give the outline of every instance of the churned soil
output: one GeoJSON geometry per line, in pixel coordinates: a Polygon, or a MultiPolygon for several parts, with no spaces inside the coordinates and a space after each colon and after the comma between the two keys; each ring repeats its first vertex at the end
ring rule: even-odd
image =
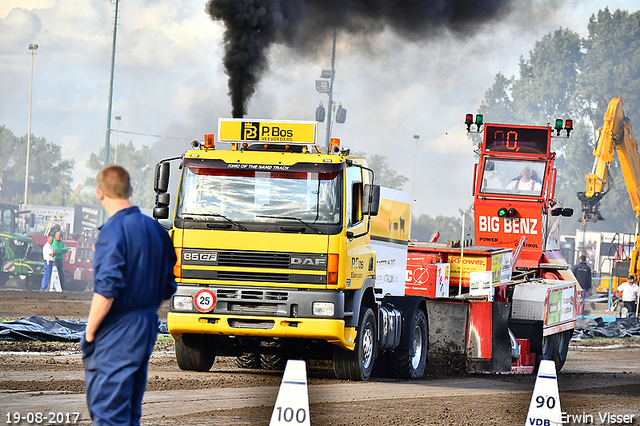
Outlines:
{"type": "MultiPolygon", "coordinates": [[[[409,382],[388,378],[374,378],[365,384],[335,379],[330,362],[308,362],[307,367],[310,423],[315,426],[346,425],[525,425],[536,377],[532,375],[470,375],[457,370],[447,375],[433,373],[422,380],[409,382]]],[[[218,358],[209,373],[183,372],[176,366],[173,341],[166,337],[158,340],[149,365],[148,385],[143,406],[143,425],[268,425],[282,378],[282,371],[238,369],[233,358],[218,358]]],[[[594,340],[571,343],[567,363],[558,375],[561,409],[566,415],[567,424],[625,424],[640,425],[640,340],[636,339],[594,340]]],[[[16,413],[25,416],[30,413],[79,412],[77,424],[90,424],[84,396],[84,375],[79,345],[74,342],[0,341],[0,422],[11,420],[12,424],[34,424],[27,421],[12,422],[16,413]]],[[[84,292],[43,293],[32,291],[0,290],[0,319],[15,319],[36,315],[51,319],[86,320],[93,294],[84,292]]],[[[159,314],[166,318],[166,307],[159,314]]]]}

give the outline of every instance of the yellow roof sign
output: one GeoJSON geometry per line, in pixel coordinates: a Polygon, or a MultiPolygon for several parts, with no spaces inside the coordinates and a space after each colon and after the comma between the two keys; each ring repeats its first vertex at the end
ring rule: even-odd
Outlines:
{"type": "Polygon", "coordinates": [[[317,122],[297,121],[281,121],[242,119],[219,119],[218,140],[222,142],[243,142],[256,143],[261,142],[274,143],[303,144],[316,144],[317,138],[317,122]]]}

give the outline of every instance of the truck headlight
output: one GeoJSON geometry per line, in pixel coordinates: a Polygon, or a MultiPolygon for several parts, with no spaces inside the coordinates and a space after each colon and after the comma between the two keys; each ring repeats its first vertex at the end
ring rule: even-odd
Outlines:
{"type": "Polygon", "coordinates": [[[329,317],[334,315],[335,310],[334,308],[334,304],[330,302],[313,302],[312,307],[312,311],[313,315],[318,316],[325,316],[329,317]]]}
{"type": "Polygon", "coordinates": [[[173,301],[173,307],[174,309],[185,310],[192,310],[194,309],[192,297],[188,296],[174,296],[173,301]]]}

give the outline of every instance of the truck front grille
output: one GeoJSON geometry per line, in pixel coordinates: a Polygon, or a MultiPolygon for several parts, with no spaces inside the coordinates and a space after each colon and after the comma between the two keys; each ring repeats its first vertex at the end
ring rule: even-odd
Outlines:
{"type": "Polygon", "coordinates": [[[221,301],[227,300],[268,301],[281,301],[283,302],[288,300],[288,292],[284,291],[256,290],[246,290],[224,289],[218,289],[216,296],[221,301]]]}
{"type": "Polygon", "coordinates": [[[218,251],[218,266],[242,267],[253,266],[251,267],[272,268],[276,268],[285,269],[289,268],[290,262],[290,255],[285,253],[261,252],[237,251],[218,251]]]}
{"type": "Polygon", "coordinates": [[[286,274],[263,273],[257,272],[233,271],[217,271],[217,279],[222,280],[251,281],[270,282],[268,281],[281,282],[288,282],[290,275],[286,274]]]}

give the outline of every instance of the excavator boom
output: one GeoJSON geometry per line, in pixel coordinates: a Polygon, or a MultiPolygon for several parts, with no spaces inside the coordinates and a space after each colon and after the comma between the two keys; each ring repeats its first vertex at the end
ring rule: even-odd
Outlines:
{"type": "MultiPolygon", "coordinates": [[[[576,193],[582,204],[583,223],[604,220],[599,210],[601,198],[608,192],[609,176],[608,170],[617,152],[627,189],[636,218],[640,218],[640,159],[638,153],[638,147],[629,118],[624,115],[623,98],[616,97],[610,101],[604,119],[604,124],[599,133],[598,143],[593,152],[595,159],[592,172],[586,176],[586,191],[576,193]]],[[[631,254],[629,274],[637,277],[638,273],[637,263],[639,255],[640,239],[638,235],[638,226],[636,226],[636,243],[631,254]]]]}
{"type": "Polygon", "coordinates": [[[609,176],[608,169],[614,158],[615,153],[617,152],[626,185],[636,217],[640,216],[640,159],[638,155],[638,148],[629,119],[625,116],[623,106],[623,99],[615,97],[610,101],[604,119],[604,124],[600,131],[598,143],[593,152],[595,159],[592,172],[586,176],[586,192],[578,192],[578,197],[582,204],[583,220],[594,222],[604,220],[599,210],[600,201],[606,193],[609,176]]]}

